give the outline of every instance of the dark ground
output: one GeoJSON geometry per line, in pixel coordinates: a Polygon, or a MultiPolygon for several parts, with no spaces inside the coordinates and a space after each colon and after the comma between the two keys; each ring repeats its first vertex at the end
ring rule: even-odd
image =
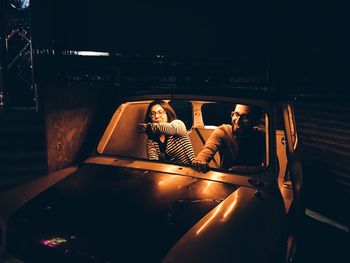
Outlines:
{"type": "Polygon", "coordinates": [[[303,226],[301,230],[301,237],[296,257],[296,263],[319,262],[341,263],[350,262],[350,234],[334,227],[317,221],[311,218],[306,216],[304,222],[303,226]]]}

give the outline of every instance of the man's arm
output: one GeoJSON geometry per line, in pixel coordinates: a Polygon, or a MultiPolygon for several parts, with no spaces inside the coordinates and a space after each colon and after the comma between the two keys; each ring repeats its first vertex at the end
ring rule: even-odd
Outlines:
{"type": "Polygon", "coordinates": [[[213,131],[213,132],[208,139],[204,146],[195,158],[193,162],[193,166],[199,171],[207,172],[208,168],[208,164],[214,156],[219,149],[222,144],[223,139],[225,135],[224,131],[219,127],[213,131]]]}

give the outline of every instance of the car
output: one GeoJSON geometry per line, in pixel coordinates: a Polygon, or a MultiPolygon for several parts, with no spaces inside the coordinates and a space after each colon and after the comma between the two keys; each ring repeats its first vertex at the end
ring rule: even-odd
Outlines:
{"type": "Polygon", "coordinates": [[[82,162],[2,193],[0,198],[1,248],[2,257],[20,262],[237,262],[292,262],[297,246],[300,217],[303,212],[302,197],[302,171],[300,163],[300,144],[293,112],[292,100],[269,91],[230,89],[205,93],[182,90],[159,90],[155,89],[116,99],[116,110],[91,156],[82,162]],[[199,152],[212,132],[221,124],[230,122],[230,112],[236,104],[253,105],[260,108],[262,113],[258,126],[265,133],[264,160],[259,167],[238,166],[231,169],[220,169],[220,156],[216,155],[210,163],[208,172],[197,171],[192,165],[148,159],[146,149],[147,136],[136,131],[137,123],[143,123],[149,103],[157,98],[169,102],[186,126],[195,154],[199,152]]]}

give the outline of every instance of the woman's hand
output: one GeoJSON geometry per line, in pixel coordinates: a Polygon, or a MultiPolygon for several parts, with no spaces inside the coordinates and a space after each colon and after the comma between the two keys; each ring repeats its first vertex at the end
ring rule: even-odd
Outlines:
{"type": "Polygon", "coordinates": [[[137,123],[136,125],[136,129],[137,133],[146,133],[148,128],[148,124],[146,123],[137,123]]]}

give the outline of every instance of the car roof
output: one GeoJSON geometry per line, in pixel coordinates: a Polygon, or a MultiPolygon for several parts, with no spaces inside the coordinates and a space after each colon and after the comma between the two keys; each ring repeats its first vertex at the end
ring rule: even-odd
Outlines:
{"type": "Polygon", "coordinates": [[[247,99],[254,99],[272,101],[283,101],[290,100],[292,97],[280,92],[272,91],[263,86],[252,86],[246,87],[242,86],[236,87],[220,87],[210,86],[193,88],[185,87],[174,87],[159,86],[155,87],[144,87],[137,89],[127,89],[122,92],[122,97],[139,96],[149,96],[153,95],[158,97],[162,95],[169,97],[169,96],[176,95],[200,96],[236,98],[247,99]]]}

